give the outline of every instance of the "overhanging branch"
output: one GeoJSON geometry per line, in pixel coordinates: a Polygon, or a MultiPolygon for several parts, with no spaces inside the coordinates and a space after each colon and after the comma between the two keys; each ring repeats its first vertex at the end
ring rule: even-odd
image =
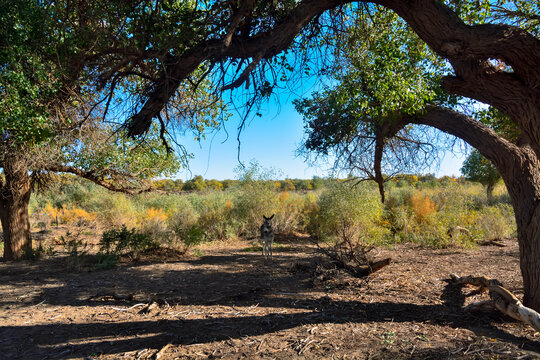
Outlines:
{"type": "MultiPolygon", "coordinates": [[[[164,70],[159,78],[154,84],[144,104],[139,111],[128,120],[128,136],[138,136],[144,134],[150,127],[152,121],[163,108],[179,87],[182,81],[206,60],[215,61],[225,58],[243,59],[254,58],[253,62],[245,70],[237,81],[244,82],[262,58],[272,57],[287,48],[292,41],[307,23],[320,14],[341,4],[348,3],[354,1],[334,0],[304,0],[293,9],[288,16],[272,28],[246,38],[240,35],[233,35],[236,24],[241,22],[237,15],[250,15],[250,5],[238,11],[233,17],[223,40],[212,39],[201,43],[180,56],[169,56],[164,63],[164,70]]],[[[229,84],[229,88],[233,88],[238,86],[235,81],[235,86],[229,84]]]]}
{"type": "Polygon", "coordinates": [[[434,127],[444,132],[457,137],[463,140],[481,152],[484,156],[495,164],[498,168],[503,167],[508,167],[511,165],[504,163],[515,157],[505,155],[520,153],[520,149],[514,144],[500,136],[487,126],[472,118],[464,114],[441,106],[433,105],[428,105],[423,113],[414,116],[409,119],[411,123],[426,125],[434,127]]]}
{"type": "Polygon", "coordinates": [[[106,176],[113,178],[127,180],[125,179],[135,180],[139,182],[142,180],[136,179],[133,175],[112,170],[105,170],[99,173],[88,171],[72,166],[54,164],[56,165],[48,165],[43,167],[43,170],[54,172],[70,173],[94,182],[94,183],[112,191],[133,195],[157,190],[150,185],[144,187],[132,188],[125,186],[117,185],[109,181],[107,181],[106,176]]]}

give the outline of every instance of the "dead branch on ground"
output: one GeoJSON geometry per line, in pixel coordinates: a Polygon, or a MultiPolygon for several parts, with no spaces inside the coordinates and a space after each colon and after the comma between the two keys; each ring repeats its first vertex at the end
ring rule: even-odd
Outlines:
{"type": "Polygon", "coordinates": [[[320,252],[329,257],[336,266],[346,271],[353,276],[360,278],[368,276],[377,271],[390,264],[392,260],[390,257],[382,260],[374,261],[371,258],[368,254],[374,248],[358,243],[353,243],[348,240],[341,241],[332,247],[326,248],[321,247],[318,242],[311,240],[311,242],[315,244],[320,252]]]}
{"type": "Polygon", "coordinates": [[[450,274],[450,277],[453,282],[457,284],[466,284],[480,287],[480,291],[488,290],[492,302],[496,308],[504,314],[530,325],[537,331],[540,331],[540,314],[534,310],[524,306],[518,298],[508,290],[502,286],[502,283],[495,279],[491,279],[484,277],[476,277],[470,276],[460,277],[454,274],[450,274]]]}

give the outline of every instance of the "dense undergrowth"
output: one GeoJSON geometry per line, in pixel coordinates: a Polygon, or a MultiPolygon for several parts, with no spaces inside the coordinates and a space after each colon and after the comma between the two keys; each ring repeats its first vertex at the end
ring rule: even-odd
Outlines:
{"type": "Polygon", "coordinates": [[[367,182],[356,184],[352,181],[327,180],[317,190],[287,191],[276,187],[274,181],[258,181],[250,179],[239,182],[224,191],[212,190],[184,193],[150,193],[134,196],[111,192],[85,181],[70,177],[64,177],[52,187],[32,198],[30,207],[32,225],[45,231],[59,223],[84,228],[91,227],[101,234],[101,252],[105,259],[127,251],[140,252],[150,247],[165,247],[183,251],[202,242],[240,238],[256,238],[263,215],[275,214],[274,225],[277,233],[285,234],[297,232],[305,233],[322,242],[334,243],[344,239],[369,245],[389,245],[402,242],[415,242],[426,246],[439,248],[451,245],[474,246],[476,241],[510,237],[515,235],[515,223],[512,208],[503,184],[497,187],[494,200],[489,203],[482,185],[450,178],[438,179],[431,177],[422,182],[412,175],[387,183],[387,201],[382,205],[375,186],[367,182]],[[469,231],[454,232],[455,227],[465,228],[469,231]]]}

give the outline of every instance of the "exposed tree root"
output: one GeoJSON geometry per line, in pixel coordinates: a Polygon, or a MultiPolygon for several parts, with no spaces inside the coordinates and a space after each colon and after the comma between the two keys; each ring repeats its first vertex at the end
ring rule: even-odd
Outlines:
{"type": "Polygon", "coordinates": [[[540,331],[540,314],[534,310],[522,305],[521,301],[501,284],[498,280],[484,277],[476,277],[470,276],[460,277],[454,274],[450,274],[452,281],[457,284],[467,284],[481,287],[480,291],[488,290],[491,300],[496,308],[503,313],[515,319],[523,322],[533,327],[536,331],[540,331]]]}

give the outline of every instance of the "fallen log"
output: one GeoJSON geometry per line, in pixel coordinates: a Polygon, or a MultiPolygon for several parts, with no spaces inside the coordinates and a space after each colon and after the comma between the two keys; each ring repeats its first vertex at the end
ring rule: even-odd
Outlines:
{"type": "Polygon", "coordinates": [[[491,279],[484,277],[478,277],[470,276],[460,277],[454,274],[450,274],[450,277],[453,283],[458,284],[467,284],[480,287],[481,292],[487,290],[492,301],[495,307],[504,314],[529,325],[537,331],[540,331],[540,314],[534,310],[524,306],[518,298],[508,290],[502,286],[502,283],[495,279],[491,279]]]}
{"type": "Polygon", "coordinates": [[[506,246],[502,241],[501,239],[491,239],[487,240],[477,241],[477,244],[481,246],[489,246],[491,245],[501,247],[506,247],[506,246]]]}

